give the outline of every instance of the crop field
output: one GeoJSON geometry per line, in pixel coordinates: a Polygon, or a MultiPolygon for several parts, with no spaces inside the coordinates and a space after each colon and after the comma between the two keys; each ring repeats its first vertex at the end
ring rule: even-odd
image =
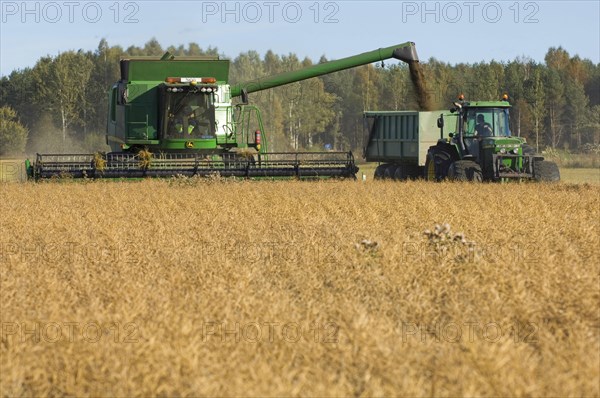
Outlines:
{"type": "Polygon", "coordinates": [[[600,185],[592,183],[524,184],[487,184],[371,181],[367,181],[243,181],[212,179],[180,179],[127,182],[0,183],[0,396],[13,396],[373,396],[598,396],[600,367],[600,185]]]}

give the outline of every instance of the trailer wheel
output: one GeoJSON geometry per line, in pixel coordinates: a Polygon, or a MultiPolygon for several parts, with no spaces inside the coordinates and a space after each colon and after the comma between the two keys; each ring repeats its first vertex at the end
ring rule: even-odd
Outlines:
{"type": "Polygon", "coordinates": [[[389,164],[387,168],[385,169],[384,174],[384,179],[394,179],[395,173],[398,168],[398,166],[393,164],[389,164]]]}
{"type": "Polygon", "coordinates": [[[544,182],[555,182],[560,181],[560,172],[558,167],[556,163],[554,162],[542,160],[538,160],[533,162],[533,173],[535,181],[544,182]]]}
{"type": "Polygon", "coordinates": [[[406,179],[405,166],[401,165],[400,165],[398,166],[397,166],[394,172],[393,179],[397,181],[401,181],[406,179]]]}
{"type": "Polygon", "coordinates": [[[399,165],[396,169],[394,175],[394,179],[400,181],[411,179],[417,179],[423,174],[417,165],[399,165]]]}
{"type": "Polygon", "coordinates": [[[379,180],[384,178],[384,175],[385,169],[390,165],[386,164],[381,164],[375,169],[374,178],[375,180],[379,180]]]}
{"type": "Polygon", "coordinates": [[[483,180],[481,167],[475,162],[471,160],[460,160],[452,163],[448,171],[448,176],[451,180],[458,181],[465,181],[480,182],[483,180]]]}

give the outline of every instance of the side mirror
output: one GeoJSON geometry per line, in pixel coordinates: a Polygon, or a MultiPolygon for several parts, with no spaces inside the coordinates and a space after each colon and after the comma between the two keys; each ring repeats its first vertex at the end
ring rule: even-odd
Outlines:
{"type": "Polygon", "coordinates": [[[442,128],[444,126],[444,122],[442,117],[441,117],[437,119],[437,126],[438,128],[442,128]]]}
{"type": "Polygon", "coordinates": [[[248,93],[246,89],[242,89],[241,92],[242,103],[245,105],[249,103],[248,93]]]}

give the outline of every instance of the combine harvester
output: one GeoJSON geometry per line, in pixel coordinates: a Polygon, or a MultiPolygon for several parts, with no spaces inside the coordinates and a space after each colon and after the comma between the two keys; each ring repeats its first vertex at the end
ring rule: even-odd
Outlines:
{"type": "Polygon", "coordinates": [[[230,62],[216,57],[188,58],[176,59],[167,52],[161,59],[141,58],[122,59],[120,63],[121,79],[110,89],[106,140],[112,152],[92,154],[38,154],[34,163],[26,161],[29,178],[42,179],[65,176],[75,178],[128,178],[219,175],[225,177],[345,177],[354,178],[357,170],[352,152],[301,152],[269,153],[259,109],[248,103],[248,94],[358,66],[394,58],[408,63],[412,74],[419,67],[414,43],[408,42],[354,56],[231,86],[228,82],[230,62]],[[241,96],[241,103],[234,106],[232,99],[241,96]]]}

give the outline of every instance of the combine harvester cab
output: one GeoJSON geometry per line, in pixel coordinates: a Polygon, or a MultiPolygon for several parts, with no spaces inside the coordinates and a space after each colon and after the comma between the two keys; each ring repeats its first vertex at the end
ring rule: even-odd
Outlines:
{"type": "Polygon", "coordinates": [[[365,53],[231,86],[229,82],[229,61],[211,57],[174,59],[168,52],[161,59],[145,58],[122,59],[120,63],[121,77],[109,92],[106,142],[112,148],[110,153],[84,154],[38,154],[35,162],[29,168],[30,178],[39,179],[60,177],[85,178],[128,178],[219,175],[225,177],[284,177],[307,178],[331,177],[354,178],[358,170],[352,152],[293,152],[273,153],[268,151],[268,138],[265,134],[260,111],[248,102],[248,94],[255,92],[390,58],[395,58],[411,64],[418,62],[413,42],[402,44],[365,53]],[[233,99],[241,96],[241,103],[234,104],[233,99]]]}

